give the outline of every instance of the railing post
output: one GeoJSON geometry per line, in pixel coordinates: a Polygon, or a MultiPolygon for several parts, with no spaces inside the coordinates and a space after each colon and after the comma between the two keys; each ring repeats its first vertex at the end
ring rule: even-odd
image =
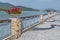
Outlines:
{"type": "Polygon", "coordinates": [[[40,22],[42,25],[43,21],[43,15],[40,15],[40,22]]]}
{"type": "Polygon", "coordinates": [[[49,9],[47,10],[46,10],[48,14],[48,19],[51,17],[50,14],[51,11],[49,9]]]}
{"type": "Polygon", "coordinates": [[[54,16],[56,16],[56,10],[54,10],[54,16]]]}
{"type": "Polygon", "coordinates": [[[50,12],[48,12],[48,20],[50,17],[50,12]]]}
{"type": "Polygon", "coordinates": [[[21,24],[20,19],[16,18],[10,18],[11,20],[11,35],[14,35],[15,38],[17,38],[21,36],[21,24]]]}

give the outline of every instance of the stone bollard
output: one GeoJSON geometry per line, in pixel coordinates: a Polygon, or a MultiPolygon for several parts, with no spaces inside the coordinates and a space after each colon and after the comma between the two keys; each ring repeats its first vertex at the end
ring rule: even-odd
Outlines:
{"type": "Polygon", "coordinates": [[[40,22],[42,25],[43,21],[43,15],[40,15],[40,22]]]}
{"type": "Polygon", "coordinates": [[[17,38],[21,36],[21,24],[20,19],[16,18],[10,18],[11,20],[11,35],[14,35],[15,38],[17,38]]]}
{"type": "Polygon", "coordinates": [[[50,17],[50,12],[48,12],[48,20],[50,17]]]}

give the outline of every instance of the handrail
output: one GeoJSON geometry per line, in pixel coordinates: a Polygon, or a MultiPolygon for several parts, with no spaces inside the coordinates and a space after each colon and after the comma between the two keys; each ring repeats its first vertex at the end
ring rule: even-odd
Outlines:
{"type": "Polygon", "coordinates": [[[13,40],[14,39],[14,35],[12,35],[8,36],[9,37],[2,39],[5,40],[13,40]]]}
{"type": "MultiPolygon", "coordinates": [[[[43,14],[43,15],[33,15],[33,16],[25,16],[25,17],[19,17],[20,19],[23,19],[21,20],[21,29],[23,34],[23,33],[31,29],[32,28],[41,23],[44,22],[43,16],[45,17],[45,15],[47,15],[47,19],[48,19],[48,15],[47,14],[43,14]],[[30,20],[28,20],[29,18],[30,20]],[[24,27],[23,29],[22,27],[24,27]],[[24,20],[24,21],[23,20],[24,20]],[[42,20],[43,20],[43,21],[42,20]],[[33,22],[34,21],[34,22],[33,22]],[[30,23],[29,22],[30,22],[30,23]],[[28,23],[29,23],[29,24],[28,23]],[[28,25],[27,24],[28,24],[28,25]]],[[[11,22],[11,20],[10,19],[0,20],[0,23],[2,23],[2,22],[11,22]]],[[[10,36],[4,39],[13,39],[12,36],[10,36]]]]}
{"type": "Polygon", "coordinates": [[[11,22],[11,20],[7,19],[5,20],[0,20],[0,23],[7,22],[11,22]]]}
{"type": "MultiPolygon", "coordinates": [[[[39,15],[32,15],[34,16],[29,16],[21,17],[19,17],[24,19],[25,18],[36,17],[41,16],[39,15]]],[[[43,14],[43,16],[47,15],[48,14],[43,14]]]]}
{"type": "MultiPolygon", "coordinates": [[[[28,19],[33,18],[40,16],[41,15],[32,15],[34,16],[30,16],[20,17],[22,19],[27,19],[30,18],[28,19]]],[[[11,20],[10,19],[6,19],[4,20],[0,20],[0,23],[5,22],[11,22],[11,20]]],[[[48,14],[43,14],[43,16],[47,15],[48,14]]]]}
{"type": "MultiPolygon", "coordinates": [[[[20,17],[21,19],[32,18],[38,17],[40,15],[33,15],[35,16],[30,16],[20,17]]],[[[11,20],[10,19],[6,19],[4,20],[0,20],[0,23],[7,22],[11,22],[11,20]]]]}
{"type": "Polygon", "coordinates": [[[21,19],[30,18],[38,17],[40,15],[32,15],[34,16],[30,16],[20,17],[21,19]]]}

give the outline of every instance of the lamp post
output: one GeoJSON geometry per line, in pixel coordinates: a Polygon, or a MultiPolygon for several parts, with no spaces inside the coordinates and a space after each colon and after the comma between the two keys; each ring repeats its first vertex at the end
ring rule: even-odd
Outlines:
{"type": "Polygon", "coordinates": [[[15,17],[18,16],[20,13],[21,15],[22,10],[19,8],[14,7],[14,8],[7,10],[6,12],[14,18],[9,18],[11,21],[11,35],[14,35],[15,38],[18,38],[21,34],[21,21],[20,23],[21,20],[15,17]]]}

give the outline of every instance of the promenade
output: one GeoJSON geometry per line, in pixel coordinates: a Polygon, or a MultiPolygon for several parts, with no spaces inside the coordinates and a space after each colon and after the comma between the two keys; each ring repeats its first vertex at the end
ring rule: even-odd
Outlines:
{"type": "Polygon", "coordinates": [[[13,39],[16,40],[60,40],[60,15],[55,15],[57,16],[53,17],[50,19],[46,21],[42,24],[40,24],[30,30],[26,31],[27,32],[22,33],[21,37],[17,38],[19,39],[13,39]]]}

